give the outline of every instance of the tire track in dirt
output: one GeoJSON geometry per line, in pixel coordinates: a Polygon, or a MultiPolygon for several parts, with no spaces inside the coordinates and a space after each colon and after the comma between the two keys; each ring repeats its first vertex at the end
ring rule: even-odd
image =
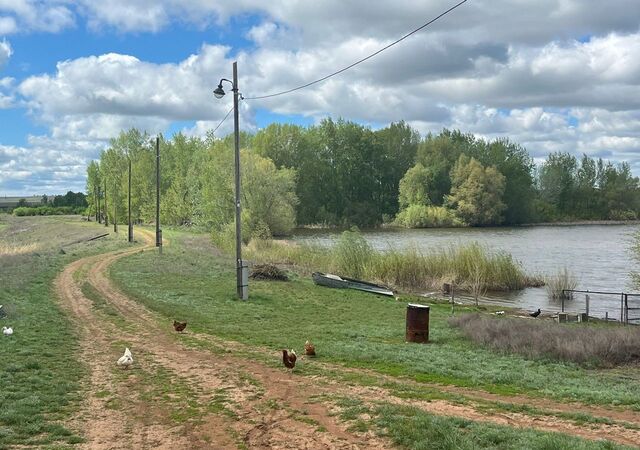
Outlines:
{"type": "MultiPolygon", "coordinates": [[[[538,409],[541,413],[556,414],[583,414],[598,418],[627,423],[640,429],[640,411],[613,406],[609,407],[582,403],[574,401],[558,401],[543,397],[533,397],[517,394],[511,395],[497,394],[482,390],[452,385],[416,381],[405,377],[395,377],[379,373],[373,370],[361,368],[352,368],[330,363],[315,360],[314,364],[323,370],[343,374],[356,374],[363,375],[376,380],[377,385],[394,384],[400,384],[417,389],[422,388],[434,390],[458,396],[462,399],[478,403],[487,403],[499,405],[509,405],[523,406],[538,409]]],[[[196,334],[190,334],[198,339],[219,347],[224,345],[240,352],[252,354],[267,353],[271,350],[251,347],[239,342],[229,342],[212,335],[196,334]]],[[[336,381],[326,380],[327,383],[339,384],[336,381]]],[[[388,389],[383,391],[388,393],[388,389]]]]}
{"type": "MultiPolygon", "coordinates": [[[[163,321],[113,288],[106,276],[107,269],[113,261],[141,250],[137,249],[108,253],[98,257],[84,258],[68,266],[57,279],[55,285],[63,306],[74,317],[81,336],[82,358],[92,371],[88,398],[81,414],[84,418],[79,423],[87,439],[86,448],[235,448],[236,435],[250,448],[384,449],[391,447],[376,437],[362,438],[349,433],[337,423],[324,406],[306,402],[298,398],[298,381],[276,369],[257,378],[257,386],[247,384],[242,377],[255,372],[242,360],[227,356],[220,357],[207,352],[187,348],[177,343],[169,332],[170,324],[165,327],[158,325],[163,321]],[[236,420],[210,413],[195,425],[171,426],[170,421],[151,423],[142,415],[107,408],[105,402],[95,396],[98,392],[122,389],[111,374],[113,363],[117,357],[108,349],[114,341],[126,341],[133,351],[137,366],[147,369],[153,365],[160,365],[188,383],[197,387],[198,400],[205,404],[221,391],[230,396],[230,408],[236,420]],[[74,274],[84,266],[88,266],[87,279],[92,286],[127,322],[127,327],[118,327],[104,320],[83,293],[79,282],[74,279],[74,274]],[[277,401],[278,409],[263,414],[263,398],[277,401]],[[271,378],[277,379],[277,385],[271,385],[271,378]]],[[[131,389],[131,379],[135,382],[135,375],[130,375],[127,380],[131,389]]]]}
{"type": "Polygon", "coordinates": [[[325,406],[309,400],[314,395],[313,388],[307,391],[309,395],[303,395],[299,380],[283,370],[271,369],[259,364],[229,355],[212,355],[211,352],[191,349],[177,342],[169,323],[163,327],[159,325],[163,320],[138,303],[133,301],[116,289],[107,277],[107,269],[122,254],[109,254],[92,266],[87,273],[87,280],[120,314],[140,328],[139,336],[146,338],[144,342],[133,337],[134,342],[153,354],[155,361],[170,369],[180,377],[195,379],[197,385],[206,392],[201,400],[207,400],[207,394],[222,389],[228,393],[236,406],[233,412],[240,418],[231,425],[250,448],[257,448],[370,449],[390,448],[388,444],[372,436],[363,438],[347,432],[343,425],[338,424],[325,406]],[[262,399],[273,400],[285,407],[263,415],[258,409],[260,401],[252,399],[258,394],[255,387],[242,382],[243,373],[248,373],[264,391],[262,399]],[[291,417],[297,414],[302,415],[302,421],[291,417]]]}
{"type": "MultiPolygon", "coordinates": [[[[142,426],[123,412],[111,407],[106,400],[97,395],[102,392],[119,392],[126,398],[126,386],[122,386],[114,379],[112,371],[115,360],[113,353],[109,351],[115,335],[113,327],[108,327],[96,320],[92,302],[85,297],[78,282],[74,278],[74,274],[86,264],[94,264],[101,256],[95,256],[78,260],[67,266],[53,283],[63,308],[68,312],[80,337],[80,361],[87,366],[90,372],[89,384],[81,412],[73,421],[74,426],[81,429],[88,443],[82,447],[94,449],[114,449],[147,448],[172,448],[188,443],[176,433],[163,427],[153,426],[142,426]]],[[[123,256],[132,252],[119,252],[123,256]]]]}

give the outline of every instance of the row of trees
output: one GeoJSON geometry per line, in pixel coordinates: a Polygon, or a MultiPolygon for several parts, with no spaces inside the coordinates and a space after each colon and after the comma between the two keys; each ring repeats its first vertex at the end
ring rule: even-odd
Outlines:
{"type": "MultiPolygon", "coordinates": [[[[584,156],[581,161],[566,153],[552,154],[539,168],[524,148],[506,139],[487,141],[456,131],[447,130],[423,138],[404,121],[376,131],[352,122],[327,119],[314,127],[273,124],[253,135],[241,134],[244,236],[286,234],[297,224],[352,225],[367,227],[393,221],[410,226],[492,225],[575,219],[632,219],[640,210],[640,191],[638,178],[632,176],[628,164],[616,165],[584,156]]],[[[161,221],[173,224],[194,224],[232,234],[234,213],[233,154],[233,136],[218,140],[211,135],[203,139],[176,134],[171,140],[161,139],[161,221]]],[[[133,129],[120,134],[88,169],[87,191],[90,208],[95,211],[99,200],[107,209],[110,221],[116,208],[124,219],[126,208],[128,159],[133,164],[132,213],[135,221],[153,221],[155,216],[155,145],[148,135],[133,129]]]]}
{"type": "Polygon", "coordinates": [[[43,205],[45,206],[62,207],[85,208],[88,206],[88,202],[84,193],[80,192],[75,193],[69,190],[65,195],[56,195],[52,197],[45,195],[42,196],[40,200],[40,204],[30,205],[25,198],[21,198],[17,203],[16,207],[26,207],[33,206],[35,207],[43,205]]]}
{"type": "Polygon", "coordinates": [[[460,132],[445,130],[437,136],[429,135],[419,146],[415,164],[400,182],[400,206],[404,209],[398,217],[400,223],[410,226],[419,226],[425,222],[425,217],[446,214],[462,223],[473,225],[492,225],[584,219],[612,219],[617,220],[636,219],[640,208],[640,190],[638,177],[632,176],[628,163],[614,165],[601,159],[596,160],[585,155],[580,161],[574,156],[567,153],[553,153],[538,168],[524,148],[506,139],[488,142],[460,132]]]}
{"type": "MultiPolygon", "coordinates": [[[[232,139],[192,138],[177,133],[170,141],[160,138],[161,156],[161,222],[176,225],[197,225],[229,234],[233,234],[234,206],[234,160],[232,139]]],[[[136,222],[151,222],[155,220],[156,192],[155,155],[155,140],[134,128],[112,140],[109,148],[101,153],[100,160],[91,162],[88,167],[87,188],[91,214],[97,214],[99,207],[109,222],[126,220],[128,194],[128,165],[130,159],[132,170],[131,203],[132,219],[136,222]]],[[[243,193],[243,233],[246,239],[255,234],[267,236],[289,233],[295,224],[295,209],[297,202],[295,191],[295,172],[288,169],[277,169],[273,162],[246,148],[252,136],[243,136],[242,165],[243,193]]]]}

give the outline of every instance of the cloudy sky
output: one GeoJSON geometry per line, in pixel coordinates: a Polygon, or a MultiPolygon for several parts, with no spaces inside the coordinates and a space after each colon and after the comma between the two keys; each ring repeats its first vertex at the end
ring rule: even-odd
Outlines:
{"type": "MultiPolygon", "coordinates": [[[[313,80],[364,57],[453,6],[457,0],[321,0],[75,0],[0,0],[0,195],[52,194],[84,189],[85,166],[123,129],[134,127],[169,136],[179,131],[199,135],[216,126],[232,105],[230,95],[218,101],[210,94],[221,77],[231,78],[232,61],[238,60],[241,91],[247,98],[284,90],[313,80]]],[[[525,146],[537,160],[556,150],[632,163],[633,172],[640,176],[640,0],[469,0],[451,14],[375,58],[321,84],[289,95],[241,103],[241,128],[252,132],[273,122],[314,123],[328,116],[341,117],[377,128],[404,119],[424,134],[449,127],[489,138],[505,136],[525,146]]],[[[230,119],[219,129],[220,136],[232,131],[230,119]]]]}

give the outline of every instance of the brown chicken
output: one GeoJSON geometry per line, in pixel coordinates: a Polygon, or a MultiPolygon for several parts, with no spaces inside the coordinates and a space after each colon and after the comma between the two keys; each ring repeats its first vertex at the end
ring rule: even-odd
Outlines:
{"type": "Polygon", "coordinates": [[[286,368],[292,369],[295,367],[296,359],[297,359],[296,354],[294,350],[292,350],[289,352],[285,349],[282,350],[283,356],[283,362],[286,368]]]}
{"type": "Polygon", "coordinates": [[[174,329],[178,332],[182,332],[186,327],[187,326],[187,322],[179,322],[175,320],[174,319],[173,325],[174,329]]]}
{"type": "Polygon", "coordinates": [[[305,349],[305,354],[308,356],[316,356],[315,346],[311,342],[307,340],[305,343],[304,347],[305,349]]]}

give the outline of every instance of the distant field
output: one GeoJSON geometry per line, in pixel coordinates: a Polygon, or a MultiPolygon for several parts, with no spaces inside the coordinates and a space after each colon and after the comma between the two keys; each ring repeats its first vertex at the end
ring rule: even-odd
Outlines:
{"type": "Polygon", "coordinates": [[[28,206],[37,206],[42,204],[42,196],[17,197],[4,197],[0,196],[0,210],[9,208],[13,208],[17,206],[18,202],[23,198],[28,206]]]}

